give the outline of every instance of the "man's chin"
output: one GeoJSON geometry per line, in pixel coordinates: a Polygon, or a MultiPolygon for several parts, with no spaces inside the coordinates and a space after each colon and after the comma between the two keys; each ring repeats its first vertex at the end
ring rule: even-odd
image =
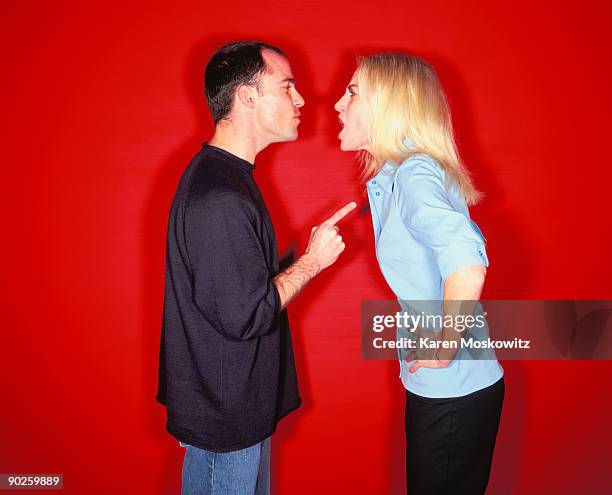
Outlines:
{"type": "Polygon", "coordinates": [[[293,132],[289,133],[286,135],[281,137],[278,141],[279,142],[289,142],[297,140],[298,136],[298,132],[297,129],[293,132]]]}

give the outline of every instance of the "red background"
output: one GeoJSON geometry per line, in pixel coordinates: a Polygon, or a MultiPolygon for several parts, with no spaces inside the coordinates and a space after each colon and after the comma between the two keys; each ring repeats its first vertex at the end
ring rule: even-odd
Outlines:
{"type": "MultiPolygon", "coordinates": [[[[257,37],[279,45],[287,52],[306,103],[298,142],[272,146],[258,157],[257,177],[269,205],[278,234],[280,251],[303,250],[311,227],[350,200],[366,203],[353,155],[340,153],[335,136],[339,130],[332,107],[352,73],[356,54],[386,49],[407,49],[434,63],[451,101],[461,152],[487,199],[472,211],[487,237],[491,263],[484,297],[494,299],[611,298],[609,120],[611,112],[610,3],[602,1],[546,2],[386,2],[237,2],[181,2],[172,7],[150,2],[13,2],[2,7],[2,152],[4,161],[2,299],[0,473],[64,473],[66,493],[179,493],[182,450],[165,431],[165,411],[155,403],[167,214],[179,175],[213,127],[202,97],[202,70],[213,49],[229,40],[257,37]]],[[[403,397],[395,363],[360,360],[359,309],[361,300],[392,297],[376,265],[369,214],[353,214],[341,223],[348,249],[336,266],[316,279],[289,309],[305,406],[282,422],[274,438],[273,485],[277,493],[403,493],[403,397]]],[[[610,487],[610,362],[505,362],[507,393],[489,493],[599,493],[610,487]]]]}

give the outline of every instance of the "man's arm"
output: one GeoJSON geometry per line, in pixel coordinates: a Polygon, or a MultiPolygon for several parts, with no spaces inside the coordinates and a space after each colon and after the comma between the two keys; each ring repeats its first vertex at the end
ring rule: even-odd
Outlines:
{"type": "Polygon", "coordinates": [[[274,284],[279,293],[282,310],[300,293],[310,280],[336,261],[345,248],[336,223],[356,207],[356,202],[351,202],[339,210],[331,217],[312,229],[308,245],[305,254],[289,267],[274,278],[274,284]]]}
{"type": "Polygon", "coordinates": [[[254,221],[258,212],[255,206],[243,198],[241,194],[227,189],[194,193],[185,207],[184,219],[185,257],[191,267],[191,279],[182,283],[192,283],[193,301],[208,324],[228,340],[246,340],[259,337],[273,331],[280,311],[280,301],[277,290],[270,275],[270,268],[267,262],[266,254],[254,221]]]}

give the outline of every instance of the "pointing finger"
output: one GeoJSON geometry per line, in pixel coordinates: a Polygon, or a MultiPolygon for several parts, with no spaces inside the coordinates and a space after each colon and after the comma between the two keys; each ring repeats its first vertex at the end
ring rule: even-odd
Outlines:
{"type": "Polygon", "coordinates": [[[327,221],[333,225],[340,221],[343,218],[351,211],[357,206],[355,202],[351,202],[346,205],[340,209],[329,218],[327,221]]]}

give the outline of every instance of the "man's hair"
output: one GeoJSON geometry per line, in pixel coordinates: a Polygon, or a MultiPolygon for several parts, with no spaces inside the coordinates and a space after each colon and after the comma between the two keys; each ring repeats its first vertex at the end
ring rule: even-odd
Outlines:
{"type": "Polygon", "coordinates": [[[262,50],[271,50],[280,55],[285,56],[279,48],[269,44],[255,41],[240,41],[225,45],[215,52],[206,66],[204,82],[206,99],[214,120],[215,125],[221,120],[227,117],[231,111],[234,95],[238,86],[245,85],[258,87],[261,77],[268,69],[262,56],[262,50]]]}

